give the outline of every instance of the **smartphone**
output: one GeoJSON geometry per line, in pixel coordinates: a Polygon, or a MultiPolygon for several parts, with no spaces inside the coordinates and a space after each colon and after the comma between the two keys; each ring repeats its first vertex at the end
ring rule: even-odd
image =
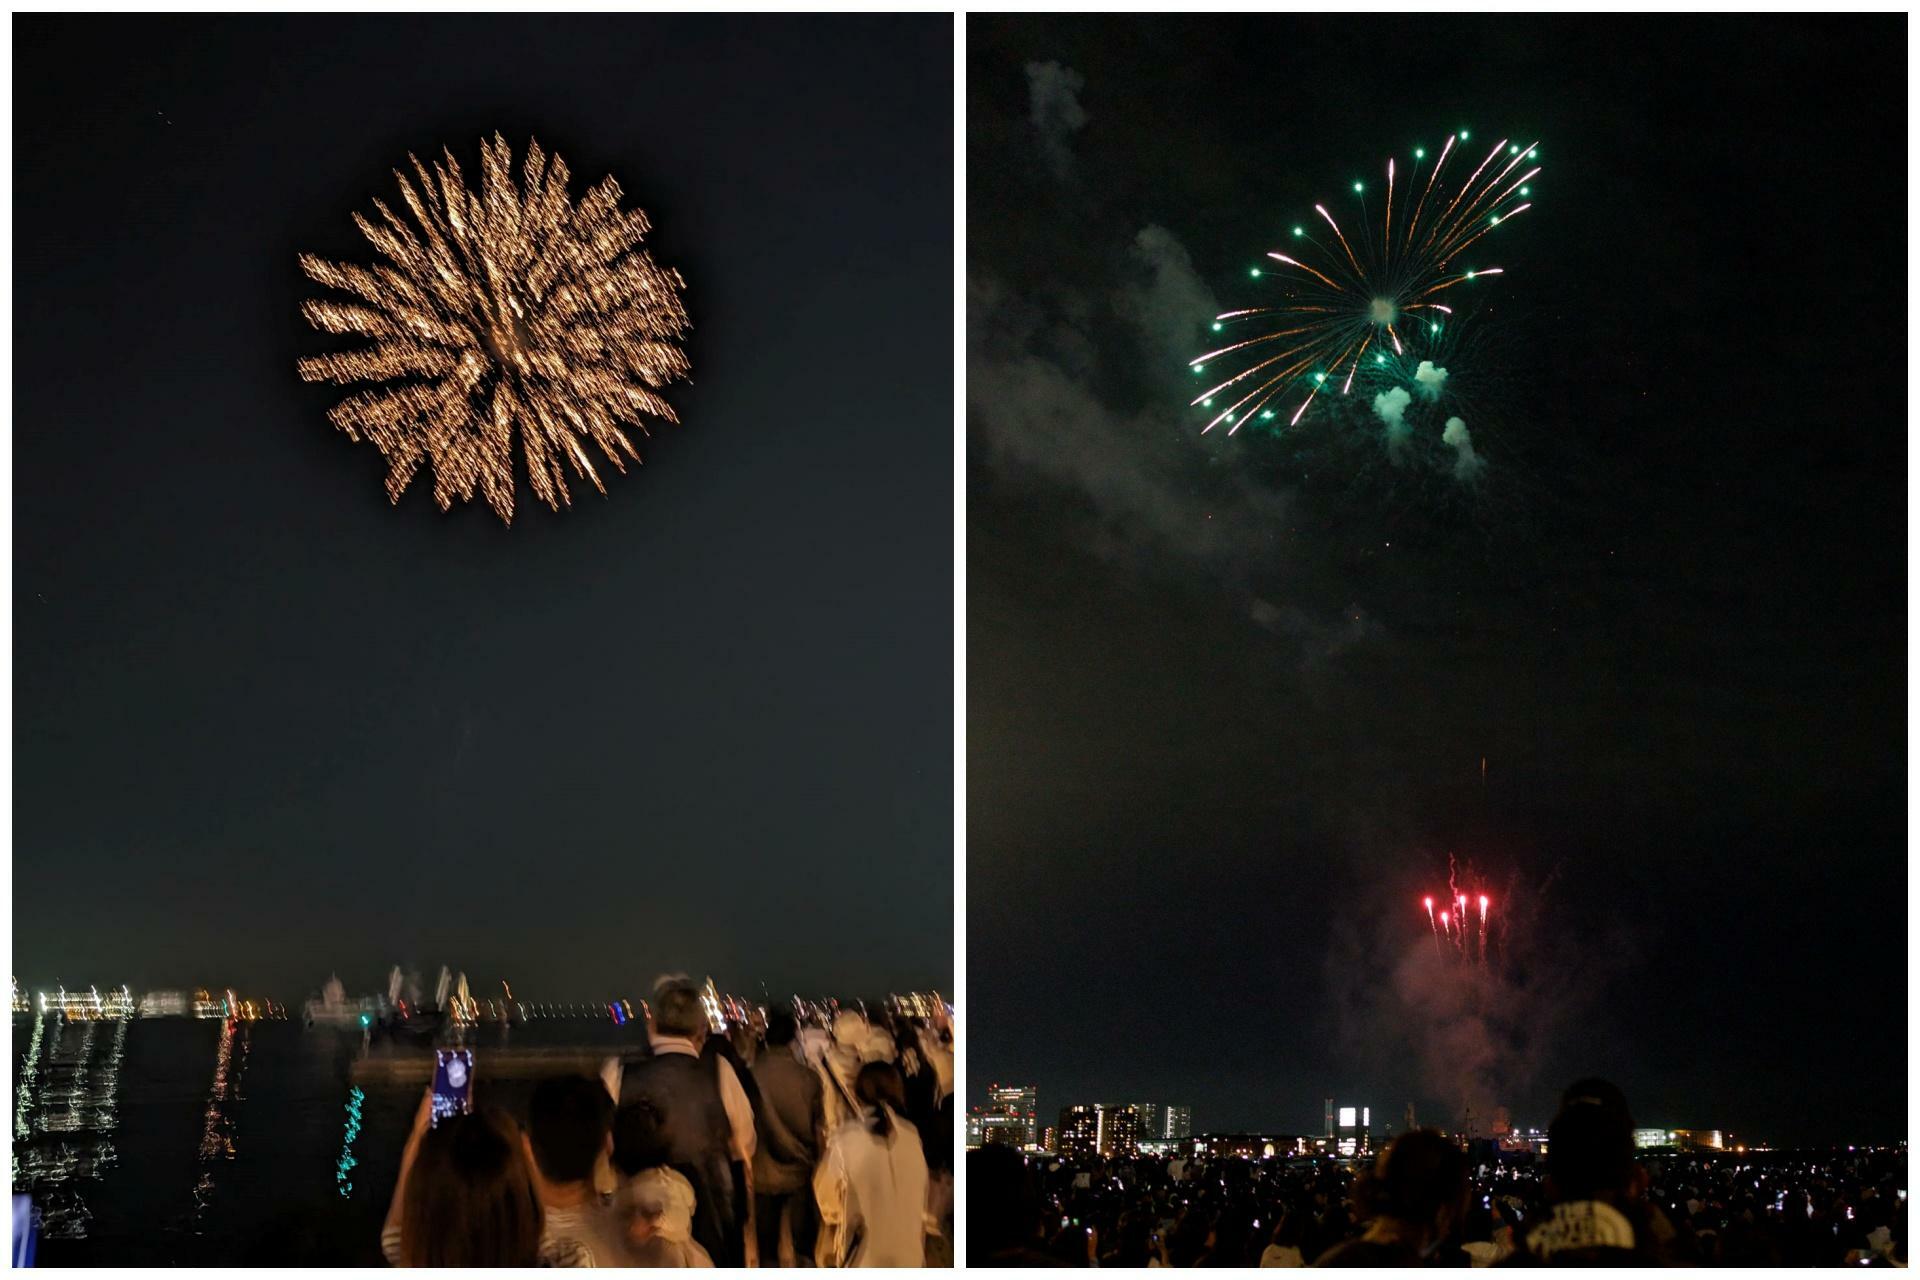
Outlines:
{"type": "Polygon", "coordinates": [[[15,1193],[13,1200],[12,1266],[16,1268],[30,1268],[34,1266],[38,1235],[30,1196],[15,1193]]]}
{"type": "Polygon", "coordinates": [[[473,1052],[470,1048],[437,1050],[433,1087],[432,1124],[436,1127],[444,1119],[457,1115],[467,1115],[472,1111],[473,1052]]]}

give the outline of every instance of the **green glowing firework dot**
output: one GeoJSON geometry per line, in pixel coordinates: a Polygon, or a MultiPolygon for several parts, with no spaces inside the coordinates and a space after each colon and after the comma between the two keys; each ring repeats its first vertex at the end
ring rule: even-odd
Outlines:
{"type": "Polygon", "coordinates": [[[1216,317],[1212,332],[1221,335],[1227,318],[1235,319],[1235,340],[1197,358],[1222,367],[1216,374],[1197,361],[1190,367],[1215,374],[1190,403],[1208,409],[1202,433],[1221,427],[1227,435],[1253,421],[1297,425],[1316,405],[1317,391],[1356,393],[1358,374],[1373,382],[1420,358],[1416,348],[1404,344],[1424,317],[1433,346],[1453,327],[1435,314],[1467,303],[1468,289],[1446,296],[1442,291],[1503,273],[1500,267],[1467,269],[1460,260],[1483,235],[1506,236],[1505,225],[1525,209],[1538,168],[1519,166],[1538,152],[1502,136],[1492,151],[1452,157],[1473,136],[1467,127],[1446,135],[1429,172],[1425,144],[1407,148],[1416,164],[1400,175],[1393,160],[1385,161],[1384,186],[1376,199],[1368,200],[1366,180],[1349,178],[1355,200],[1311,205],[1316,217],[1328,225],[1311,238],[1305,222],[1280,226],[1294,242],[1291,253],[1271,252],[1275,266],[1249,266],[1248,274],[1269,297],[1263,277],[1274,276],[1278,299],[1216,317]]]}

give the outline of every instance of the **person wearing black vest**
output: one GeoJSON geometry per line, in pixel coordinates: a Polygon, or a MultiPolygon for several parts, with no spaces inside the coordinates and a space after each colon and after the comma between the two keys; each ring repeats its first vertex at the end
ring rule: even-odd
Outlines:
{"type": "Polygon", "coordinates": [[[658,991],[650,1012],[649,1039],[652,1056],[626,1068],[621,1090],[621,1104],[646,1099],[660,1116],[669,1152],[669,1163],[692,1184],[696,1199],[693,1222],[693,1238],[707,1251],[716,1267],[737,1267],[746,1265],[744,1234],[748,1206],[736,1190],[734,1164],[751,1160],[754,1143],[752,1112],[730,1065],[724,1060],[703,1059],[699,1052],[707,1033],[706,1014],[692,983],[673,982],[658,991]]]}

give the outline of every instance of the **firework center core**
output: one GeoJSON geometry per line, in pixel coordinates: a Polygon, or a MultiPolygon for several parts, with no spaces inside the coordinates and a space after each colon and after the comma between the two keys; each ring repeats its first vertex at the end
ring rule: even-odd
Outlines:
{"type": "Polygon", "coordinates": [[[527,335],[518,320],[510,315],[502,315],[482,331],[481,340],[488,352],[502,364],[524,368],[526,364],[525,348],[527,335]]]}
{"type": "Polygon", "coordinates": [[[1390,300],[1376,297],[1370,304],[1369,311],[1371,321],[1376,325],[1390,325],[1397,317],[1395,305],[1390,300]]]}

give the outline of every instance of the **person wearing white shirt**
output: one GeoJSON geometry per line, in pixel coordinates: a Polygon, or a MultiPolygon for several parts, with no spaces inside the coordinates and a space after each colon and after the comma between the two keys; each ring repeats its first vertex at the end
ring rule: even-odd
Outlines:
{"type": "Polygon", "coordinates": [[[813,1178],[822,1221],[833,1235],[826,1259],[838,1266],[922,1267],[925,1263],[929,1175],[918,1131],[898,1114],[904,1106],[904,1086],[898,1069],[887,1062],[869,1062],[858,1071],[854,1093],[862,1113],[844,1120],[829,1136],[827,1150],[813,1178]]]}

